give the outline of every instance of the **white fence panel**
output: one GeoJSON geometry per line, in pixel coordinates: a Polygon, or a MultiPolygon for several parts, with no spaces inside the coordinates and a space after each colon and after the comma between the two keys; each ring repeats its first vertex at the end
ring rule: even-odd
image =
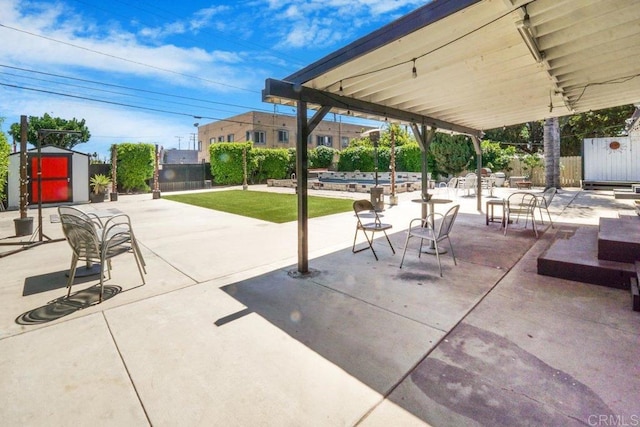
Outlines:
{"type": "Polygon", "coordinates": [[[640,181],[640,136],[635,136],[631,137],[618,137],[592,138],[584,140],[584,179],[590,181],[640,181]]]}

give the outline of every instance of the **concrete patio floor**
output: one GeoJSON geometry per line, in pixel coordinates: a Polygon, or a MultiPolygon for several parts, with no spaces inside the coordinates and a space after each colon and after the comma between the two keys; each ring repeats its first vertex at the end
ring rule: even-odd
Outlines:
{"type": "MultiPolygon", "coordinates": [[[[316,273],[303,279],[289,276],[297,262],[297,223],[275,224],[139,195],[127,196],[94,207],[118,209],[130,215],[147,264],[146,285],[142,286],[132,255],[114,258],[113,278],[105,284],[106,301],[97,305],[96,276],[74,285],[71,299],[63,298],[71,253],[66,241],[46,243],[0,259],[0,417],[6,426],[176,426],[210,425],[223,426],[420,426],[502,425],[507,426],[640,425],[640,314],[632,311],[628,291],[541,276],[536,273],[536,259],[565,227],[597,227],[598,218],[634,213],[631,201],[613,199],[612,193],[566,189],[556,194],[550,209],[555,225],[538,238],[517,224],[504,236],[497,222],[486,226],[484,214],[476,211],[476,199],[450,195],[462,207],[451,236],[458,264],[447,254],[442,257],[443,275],[441,279],[434,256],[417,257],[417,241],[411,241],[402,270],[398,268],[409,220],[420,215],[416,192],[399,194],[399,205],[385,209],[384,221],[393,224],[391,239],[397,253],[393,255],[384,239],[375,241],[378,263],[369,250],[355,255],[350,251],[356,222],[352,212],[309,220],[309,266],[316,273]]],[[[9,242],[17,212],[0,212],[0,242],[9,242]]],[[[43,231],[49,238],[62,238],[61,224],[48,221],[55,208],[43,209],[43,231]]],[[[310,191],[310,195],[362,198],[363,194],[310,191]]],[[[251,190],[292,192],[293,190],[252,186],[251,190]]],[[[496,195],[503,197],[510,190],[501,188],[496,195]]]]}

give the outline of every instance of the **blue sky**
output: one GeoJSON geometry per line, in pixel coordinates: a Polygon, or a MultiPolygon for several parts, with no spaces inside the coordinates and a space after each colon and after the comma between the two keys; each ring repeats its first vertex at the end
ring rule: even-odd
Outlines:
{"type": "MultiPolygon", "coordinates": [[[[78,151],[97,154],[105,158],[111,144],[122,142],[156,143],[167,148],[193,148],[194,123],[204,124],[251,110],[273,111],[275,106],[260,101],[265,78],[283,78],[329,53],[425,4],[424,0],[244,0],[231,2],[184,1],[76,0],[52,1],[0,0],[0,116],[5,119],[2,130],[7,131],[11,123],[19,122],[20,115],[41,116],[45,113],[67,119],[85,119],[92,136],[89,142],[76,147],[78,151]]],[[[294,115],[293,109],[279,105],[277,112],[294,115]]],[[[352,123],[355,119],[346,117],[343,121],[352,123]]]]}

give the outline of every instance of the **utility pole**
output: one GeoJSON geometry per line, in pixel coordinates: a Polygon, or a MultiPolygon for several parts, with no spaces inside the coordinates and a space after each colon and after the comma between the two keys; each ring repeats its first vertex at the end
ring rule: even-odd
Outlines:
{"type": "Polygon", "coordinates": [[[182,137],[180,136],[176,136],[174,137],[178,139],[178,148],[180,151],[180,145],[182,137]]]}

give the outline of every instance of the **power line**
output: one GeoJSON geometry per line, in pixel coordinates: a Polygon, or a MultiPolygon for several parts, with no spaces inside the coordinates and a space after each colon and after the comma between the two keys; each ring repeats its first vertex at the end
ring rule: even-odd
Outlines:
{"type": "MultiPolygon", "coordinates": [[[[205,116],[198,114],[182,112],[143,106],[107,100],[71,94],[58,92],[50,90],[21,86],[0,82],[0,86],[29,91],[36,92],[82,100],[118,106],[161,113],[175,115],[190,117],[196,119],[207,119],[219,122],[224,122],[235,123],[245,125],[254,125],[253,122],[244,121],[225,118],[221,118],[209,116],[205,116]]],[[[279,126],[265,123],[261,123],[261,126],[272,128],[279,128],[279,126]]]]}
{"type": "MultiPolygon", "coordinates": [[[[265,109],[241,105],[213,101],[204,99],[172,94],[120,85],[92,80],[28,69],[1,64],[0,67],[41,75],[104,86],[144,93],[154,94],[171,98],[182,99],[205,103],[225,106],[269,113],[273,113],[272,109],[265,109]]],[[[118,94],[135,97],[135,95],[82,86],[52,80],[38,79],[31,77],[23,76],[28,79],[54,83],[58,83],[72,87],[77,87],[101,92],[118,94]]],[[[31,87],[24,90],[41,91],[55,95],[59,93],[43,89],[39,89],[31,87]]],[[[342,116],[348,120],[343,120],[343,123],[352,124],[361,124],[359,121],[349,120],[350,116],[342,116]]],[[[182,105],[198,108],[204,108],[200,106],[183,103],[178,103],[182,105]]],[[[276,114],[287,116],[292,116],[295,114],[280,112],[276,114]]],[[[23,87],[16,84],[13,85],[5,84],[5,86],[10,86],[18,89],[23,87]]],[[[1,74],[13,76],[21,76],[8,73],[1,73],[1,74]]],[[[76,96],[68,94],[60,94],[60,96],[76,96]]],[[[143,100],[149,100],[150,98],[144,96],[143,100]]],[[[238,114],[235,112],[228,112],[231,114],[238,114]]],[[[200,113],[196,117],[202,117],[200,113]]],[[[89,100],[94,99],[85,97],[89,100]]],[[[139,106],[134,108],[143,108],[139,106]]],[[[101,102],[109,102],[107,101],[98,101],[101,102]]]]}
{"type": "Polygon", "coordinates": [[[178,72],[164,68],[151,65],[110,54],[93,49],[88,48],[71,43],[55,39],[31,32],[13,27],[0,23],[0,27],[6,28],[12,30],[57,43],[83,50],[100,55],[120,60],[142,66],[177,75],[184,77],[195,79],[218,85],[253,93],[261,93],[258,91],[252,90],[241,87],[219,82],[201,77],[178,72]]]}
{"type": "MultiPolygon", "coordinates": [[[[205,99],[172,94],[127,86],[80,78],[34,70],[28,69],[2,64],[0,64],[0,67],[12,69],[26,72],[71,80],[105,86],[145,93],[159,95],[179,99],[183,99],[207,103],[231,107],[247,109],[255,109],[247,106],[213,101],[205,99]]],[[[269,112],[272,110],[260,109],[262,111],[269,112]]]]}

